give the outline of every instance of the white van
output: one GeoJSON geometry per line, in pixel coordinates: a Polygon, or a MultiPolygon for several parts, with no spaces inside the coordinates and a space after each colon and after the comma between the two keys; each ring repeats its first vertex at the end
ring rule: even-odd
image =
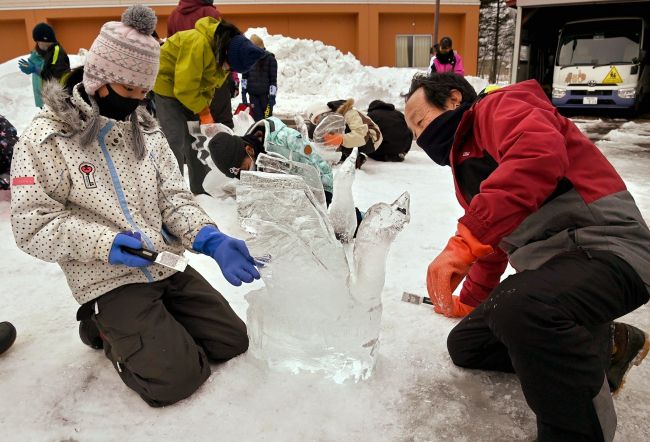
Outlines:
{"type": "Polygon", "coordinates": [[[553,73],[552,96],[553,104],[560,108],[614,108],[638,110],[642,101],[648,99],[650,92],[650,70],[647,66],[646,48],[649,36],[647,24],[642,17],[618,17],[614,18],[585,20],[568,22],[561,29],[556,53],[553,73]]]}

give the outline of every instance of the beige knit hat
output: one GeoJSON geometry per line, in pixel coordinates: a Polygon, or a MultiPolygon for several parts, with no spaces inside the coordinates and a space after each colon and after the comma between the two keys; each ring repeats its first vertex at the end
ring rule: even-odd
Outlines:
{"type": "Polygon", "coordinates": [[[105,23],[102,27],[99,35],[93,43],[86,57],[83,81],[85,90],[88,95],[94,95],[97,89],[108,83],[120,83],[149,90],[153,88],[159,67],[160,45],[151,35],[155,29],[157,19],[153,10],[143,5],[135,5],[130,7],[123,13],[121,22],[114,21],[105,23]]]}
{"type": "Polygon", "coordinates": [[[250,38],[250,41],[258,47],[262,49],[265,49],[265,47],[262,39],[256,34],[252,34],[250,38]]]}

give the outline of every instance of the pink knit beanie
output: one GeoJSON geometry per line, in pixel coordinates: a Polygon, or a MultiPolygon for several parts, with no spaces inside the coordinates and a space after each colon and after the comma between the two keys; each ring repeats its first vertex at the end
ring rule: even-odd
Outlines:
{"type": "Polygon", "coordinates": [[[149,90],[153,88],[159,67],[160,45],[151,35],[155,29],[157,19],[153,10],[143,5],[135,5],[130,7],[123,13],[121,22],[114,21],[105,23],[86,56],[84,71],[83,82],[86,93],[91,96],[102,86],[109,83],[119,83],[149,90]]]}

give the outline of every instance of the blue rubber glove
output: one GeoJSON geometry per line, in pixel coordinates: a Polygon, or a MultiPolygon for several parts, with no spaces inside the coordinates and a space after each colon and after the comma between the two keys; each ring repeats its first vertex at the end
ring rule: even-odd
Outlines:
{"type": "Polygon", "coordinates": [[[29,60],[24,59],[20,59],[18,63],[19,63],[19,69],[24,73],[29,75],[33,73],[37,70],[36,69],[33,63],[29,60]]]}
{"type": "Polygon", "coordinates": [[[146,259],[129,253],[122,250],[120,246],[125,246],[137,249],[142,249],[142,244],[140,234],[139,232],[121,232],[116,235],[109,253],[108,262],[114,265],[125,265],[131,267],[145,267],[151,265],[153,262],[146,259]]]}
{"type": "Polygon", "coordinates": [[[236,239],[222,233],[214,226],[206,226],[200,230],[193,244],[193,249],[196,251],[212,257],[218,263],[225,278],[229,283],[235,286],[240,286],[242,282],[249,283],[255,279],[259,279],[260,275],[254,264],[254,260],[251,256],[244,241],[236,239]]]}

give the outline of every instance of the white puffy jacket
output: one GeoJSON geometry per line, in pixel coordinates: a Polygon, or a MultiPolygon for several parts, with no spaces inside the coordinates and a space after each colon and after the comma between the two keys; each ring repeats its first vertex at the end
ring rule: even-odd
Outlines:
{"type": "Polygon", "coordinates": [[[140,231],[145,246],[156,251],[166,250],[178,254],[190,248],[200,229],[213,222],[195,201],[180,173],[178,164],[163,134],[153,119],[141,108],[137,111],[139,125],[126,121],[116,121],[99,116],[81,96],[77,85],[71,98],[57,83],[47,85],[43,91],[45,106],[35,117],[16,145],[12,163],[11,212],[12,227],[17,245],[25,252],[44,261],[57,262],[64,272],[74,297],[82,304],[124,284],[158,281],[171,276],[175,271],[157,264],[142,268],[108,264],[108,257],[115,235],[123,231],[140,231]],[[133,148],[138,130],[142,133],[145,149],[144,159],[138,159],[133,148]],[[90,131],[92,142],[83,146],[79,139],[90,131]],[[93,117],[99,123],[92,126],[93,117]]]}

